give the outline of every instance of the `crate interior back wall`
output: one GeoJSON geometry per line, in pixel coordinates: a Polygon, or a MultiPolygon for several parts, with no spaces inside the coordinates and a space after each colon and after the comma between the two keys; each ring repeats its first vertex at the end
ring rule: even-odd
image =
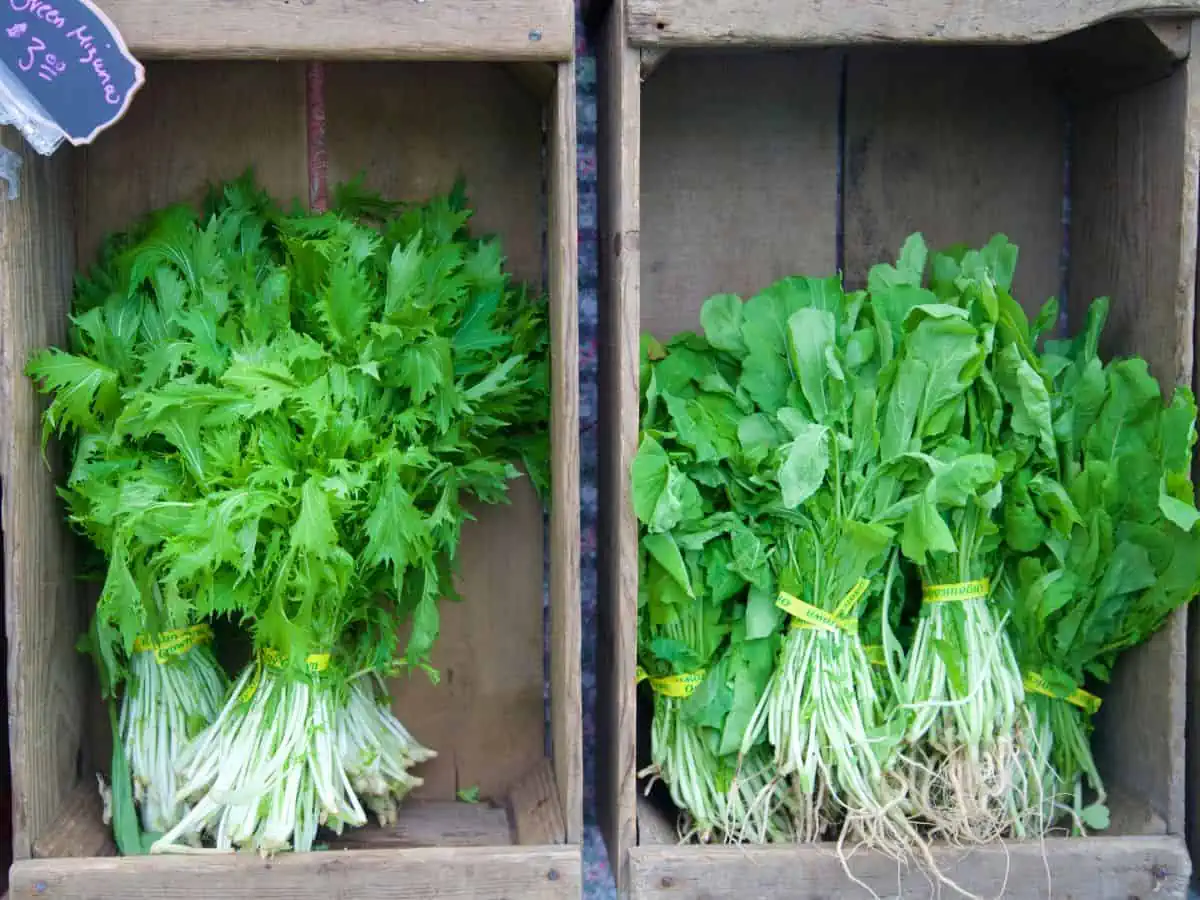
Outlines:
{"type": "MultiPolygon", "coordinates": [[[[392,681],[394,707],[403,722],[440,756],[417,771],[426,783],[408,802],[396,828],[348,831],[336,848],[495,848],[497,873],[480,896],[527,891],[529,896],[563,896],[578,888],[579,776],[576,450],[573,71],[569,64],[381,63],[327,63],[324,68],[329,189],[362,173],[367,187],[397,199],[422,199],[449,190],[458,175],[465,176],[474,232],[498,234],[512,275],[547,290],[552,308],[554,488],[547,514],[526,481],[514,483],[510,505],[483,508],[463,533],[458,584],[465,602],[441,604],[441,633],[432,658],[442,683],[417,673],[392,681]],[[546,846],[547,854],[532,867],[504,856],[507,848],[546,846]],[[476,787],[484,803],[456,803],[456,791],[476,787]],[[549,553],[550,606],[543,609],[543,583],[549,553]],[[542,643],[552,635],[548,671],[542,643]]],[[[168,202],[200,200],[208,183],[237,177],[250,165],[267,191],[283,203],[309,198],[305,66],[298,62],[160,62],[147,66],[147,84],[124,119],[89,147],[39,159],[26,151],[21,200],[0,207],[0,287],[3,297],[3,402],[11,423],[3,440],[4,526],[7,572],[17,857],[100,856],[114,851],[101,822],[95,772],[107,770],[112,741],[90,662],[73,649],[96,593],[76,582],[70,538],[40,450],[40,403],[21,371],[29,352],[64,339],[73,273],[91,264],[102,237],[168,202]]],[[[164,873],[180,859],[149,860],[164,873]]],[[[5,132],[5,146],[20,149],[20,137],[5,132]]],[[[46,882],[44,867],[27,876],[46,882]]],[[[24,883],[17,862],[14,891],[24,883]]]]}
{"type": "MultiPolygon", "coordinates": [[[[1193,296],[1196,242],[1197,65],[1189,60],[1190,24],[1112,22],[1048,44],[1023,47],[894,47],[639,51],[625,43],[624,4],[616,3],[603,36],[602,187],[605,284],[602,639],[615,659],[602,686],[600,735],[608,735],[601,772],[606,834],[622,884],[639,896],[692,896],[752,882],[766,895],[796,867],[789,856],[736,848],[674,847],[674,810],[664,828],[633,774],[648,762],[644,746],[635,756],[635,719],[648,726],[649,695],[636,692],[637,525],[630,500],[628,468],[637,446],[637,335],[642,329],[662,338],[699,327],[700,306],[709,295],[730,291],[748,297],[785,275],[844,272],[849,288],[862,287],[870,264],[894,259],[906,235],[921,230],[932,249],[960,241],[978,247],[996,232],[1004,233],[1021,248],[1014,294],[1032,315],[1051,295],[1063,298],[1061,324],[1076,330],[1091,299],[1106,294],[1114,300],[1102,352],[1142,354],[1163,385],[1193,382],[1193,296]]],[[[1105,699],[1096,740],[1103,773],[1115,795],[1112,835],[1179,835],[1184,826],[1184,617],[1180,613],[1155,640],[1124,657],[1105,699]]],[[[1174,886],[1188,865],[1182,842],[1107,845],[1099,838],[1103,854],[1116,853],[1133,873],[1107,884],[1117,857],[1089,869],[1050,854],[1051,874],[1064,896],[1126,897],[1154,881],[1143,856],[1159,852],[1174,886]]],[[[835,855],[815,850],[802,877],[779,896],[814,897],[848,886],[835,855]]],[[[1016,848],[1014,896],[1044,896],[1046,875],[1040,855],[1016,848]]],[[[895,867],[869,858],[851,866],[884,896],[896,892],[895,867]]],[[[983,890],[1006,865],[1003,851],[957,870],[983,890]]],[[[902,895],[926,896],[930,886],[912,873],[902,895]]],[[[1063,853],[1097,853],[1089,842],[1063,853]]]]}

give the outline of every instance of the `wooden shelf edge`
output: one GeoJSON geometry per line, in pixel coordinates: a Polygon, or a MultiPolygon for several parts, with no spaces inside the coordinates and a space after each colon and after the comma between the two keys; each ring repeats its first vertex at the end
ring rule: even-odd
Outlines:
{"type": "Polygon", "coordinates": [[[571,59],[574,43],[574,8],[567,0],[440,0],[436,2],[371,0],[347,4],[333,0],[252,0],[236,4],[207,0],[160,2],[153,0],[106,0],[104,11],[117,26],[130,50],[141,59],[286,59],[526,61],[571,59]]]}
{"type": "MultiPolygon", "coordinates": [[[[1013,842],[972,851],[935,847],[934,854],[945,875],[967,890],[994,897],[1002,883],[1006,886],[1003,897],[1032,898],[1050,896],[1114,900],[1153,896],[1159,900],[1184,900],[1192,867],[1182,836],[1134,836],[1051,839],[1044,842],[1013,842]]],[[[658,845],[631,849],[631,897],[643,900],[704,896],[738,896],[749,890],[756,896],[808,900],[841,895],[853,887],[834,846],[702,846],[658,845]]],[[[881,896],[904,899],[930,896],[931,883],[921,871],[901,871],[892,859],[862,851],[847,862],[853,876],[881,896]]]]}
{"type": "Polygon", "coordinates": [[[761,0],[752,4],[741,0],[713,0],[702,5],[685,0],[627,0],[629,40],[633,45],[652,47],[772,47],[902,43],[1019,45],[1046,42],[1112,19],[1169,16],[1200,16],[1200,0],[1068,0],[1052,4],[1036,0],[969,0],[951,4],[942,0],[896,0],[880,2],[814,4],[800,0],[761,0]]]}
{"type": "Polygon", "coordinates": [[[10,890],[13,896],[35,896],[49,900],[91,897],[151,898],[167,896],[187,900],[220,896],[228,900],[260,900],[265,896],[316,900],[332,896],[376,897],[389,896],[454,898],[556,900],[579,897],[582,884],[581,852],[577,845],[516,847],[447,847],[393,850],[354,850],[317,852],[264,859],[252,854],[225,854],[113,858],[31,859],[16,862],[11,869],[10,890]]]}

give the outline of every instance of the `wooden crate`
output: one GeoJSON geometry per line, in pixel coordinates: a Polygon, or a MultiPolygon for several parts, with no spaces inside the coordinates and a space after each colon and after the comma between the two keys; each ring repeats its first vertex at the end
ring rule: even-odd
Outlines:
{"type": "MultiPolygon", "coordinates": [[[[1114,301],[1104,352],[1142,354],[1163,383],[1192,383],[1200,101],[1200,60],[1189,56],[1200,31],[1186,20],[1112,21],[1044,43],[1040,40],[1121,3],[1036,4],[1037,9],[1062,16],[1050,30],[1009,31],[1027,19],[985,15],[967,22],[967,11],[1034,9],[1016,2],[954,4],[952,41],[979,35],[1011,46],[880,45],[871,41],[924,40],[930,34],[904,13],[919,3],[785,4],[794,17],[767,15],[783,3],[618,0],[607,13],[600,38],[603,327],[600,638],[610,660],[601,670],[599,707],[601,822],[623,894],[639,898],[786,897],[798,900],[869,895],[848,880],[831,846],[722,847],[678,846],[673,824],[644,799],[634,772],[649,762],[635,735],[648,725],[649,702],[635,690],[638,529],[630,497],[629,467],[638,444],[638,332],[664,335],[699,327],[700,304],[713,293],[732,291],[748,297],[781,276],[845,271],[851,287],[861,286],[870,263],[893,259],[906,234],[920,229],[933,247],[1005,233],[1021,247],[1016,296],[1035,309],[1050,295],[1063,295],[1068,323],[1076,327],[1090,299],[1108,293],[1114,301]]],[[[1096,752],[1113,797],[1114,826],[1102,837],[1020,844],[967,854],[939,850],[940,863],[957,882],[984,896],[997,896],[1007,873],[1007,898],[1183,898],[1191,866],[1184,842],[1185,613],[1179,613],[1161,635],[1121,660],[1100,716],[1096,752]]],[[[860,853],[850,865],[881,898],[935,896],[924,876],[860,853]]]]}
{"type": "Polygon", "coordinates": [[[90,147],[38,158],[9,130],[0,139],[24,158],[19,200],[0,203],[0,462],[15,835],[11,893],[21,897],[378,897],[567,898],[580,894],[581,768],[580,714],[575,105],[571,7],[561,2],[351,4],[331,3],[168,4],[115,0],[105,8],[146,57],[180,56],[339,57],[324,65],[325,139],[329,185],[365,172],[367,184],[392,197],[421,199],[447,189],[464,174],[478,230],[499,234],[514,275],[546,287],[551,303],[553,491],[548,520],[527,483],[517,483],[511,506],[486,508],[464,532],[460,586],[466,602],[442,606],[442,632],[432,659],[443,675],[439,687],[416,675],[394,683],[395,708],[416,737],[440,753],[420,771],[427,784],[405,807],[397,827],[349,832],[334,850],[264,860],[251,855],[115,858],[108,830],[101,824],[95,774],[111,754],[90,662],[74,650],[88,606],[73,577],[72,544],[39,446],[41,401],[22,371],[30,352],[65,338],[73,272],[91,261],[101,236],[143,212],[177,200],[199,199],[208,181],[231,178],[253,164],[260,180],[279,199],[309,199],[310,146],[306,65],[298,61],[164,60],[147,64],[147,83],[122,121],[90,147]],[[482,804],[455,803],[456,789],[481,788],[482,804]],[[545,552],[550,554],[550,607],[542,609],[545,552]],[[551,639],[549,671],[542,655],[545,634],[551,639]],[[528,40],[535,21],[541,40],[528,40]]]}

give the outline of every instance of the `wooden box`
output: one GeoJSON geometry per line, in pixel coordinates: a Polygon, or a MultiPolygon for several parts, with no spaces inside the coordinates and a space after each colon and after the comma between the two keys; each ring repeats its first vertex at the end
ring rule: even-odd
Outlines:
{"type": "Polygon", "coordinates": [[[13,897],[378,897],[565,898],[579,895],[581,810],[575,118],[572,8],[560,0],[412,3],[258,2],[215,4],[112,0],[104,6],[147,64],[147,82],[124,119],[89,147],[38,158],[13,131],[0,131],[0,141],[24,157],[19,200],[0,202],[0,471],[3,489],[4,584],[15,830],[11,891],[13,897]],[[499,235],[514,276],[544,286],[551,303],[553,491],[548,517],[526,482],[517,482],[510,506],[487,507],[464,533],[460,585],[466,602],[442,606],[442,632],[432,660],[443,676],[438,687],[413,674],[393,684],[395,707],[414,735],[440,753],[420,771],[426,786],[405,804],[398,826],[347,832],[333,850],[261,859],[251,854],[117,858],[101,816],[96,776],[112,752],[105,726],[94,726],[98,685],[89,660],[75,651],[88,603],[74,580],[71,537],[39,447],[42,401],[22,371],[31,352],[64,339],[74,271],[91,263],[100,238],[150,208],[201,197],[207,181],[236,177],[250,164],[274,197],[309,201],[310,161],[319,165],[323,150],[330,186],[364,172],[367,185],[391,197],[425,199],[465,177],[476,230],[499,235]],[[325,128],[314,138],[308,108],[316,72],[323,72],[325,128]],[[456,802],[456,790],[478,786],[482,803],[456,802]],[[549,555],[549,606],[543,607],[544,558],[549,555]],[[328,58],[319,71],[303,58],[328,58]]]}
{"type": "MultiPolygon", "coordinates": [[[[1114,298],[1104,352],[1144,355],[1163,384],[1192,383],[1200,101],[1200,62],[1190,52],[1200,33],[1187,19],[1114,20],[1075,30],[1140,4],[980,2],[951,5],[911,2],[825,4],[616,0],[603,22],[601,45],[602,325],[601,642],[610,659],[600,672],[598,781],[602,824],[622,892],[636,898],[788,897],[793,900],[869,896],[847,878],[832,846],[680,846],[671,819],[642,798],[638,726],[648,727],[649,699],[635,688],[638,527],[631,502],[629,469],[638,443],[638,334],[645,329],[661,337],[698,326],[701,303],[715,292],[751,295],[784,275],[844,272],[850,287],[861,287],[870,263],[893,260],[905,236],[920,229],[933,247],[1005,233],[1021,248],[1015,295],[1035,310],[1049,295],[1061,295],[1068,327],[1077,327],[1088,301],[1102,294],[1114,298]]],[[[1103,836],[1014,844],[969,853],[940,848],[937,859],[951,878],[981,896],[1107,900],[1184,896],[1191,866],[1184,842],[1185,614],[1179,612],[1160,635],[1123,658],[1105,698],[1095,742],[1102,772],[1113,795],[1113,824],[1103,836]]],[[[880,898],[938,896],[923,874],[859,852],[850,867],[880,898]]]]}

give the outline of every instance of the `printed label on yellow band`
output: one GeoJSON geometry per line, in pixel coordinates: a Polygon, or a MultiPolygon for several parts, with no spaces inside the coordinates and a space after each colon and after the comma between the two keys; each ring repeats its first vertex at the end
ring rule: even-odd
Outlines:
{"type": "Polygon", "coordinates": [[[1100,698],[1080,688],[1064,698],[1051,691],[1043,677],[1038,673],[1033,673],[1025,676],[1023,682],[1025,690],[1034,693],[1053,698],[1061,699],[1084,710],[1090,714],[1095,714],[1099,709],[1102,702],[1100,698]]]}
{"type": "Polygon", "coordinates": [[[923,586],[923,602],[928,603],[961,602],[978,599],[987,599],[990,594],[990,580],[985,578],[974,581],[923,586]]]}
{"type": "Polygon", "coordinates": [[[651,676],[639,665],[636,670],[636,684],[648,679],[653,692],[666,697],[684,699],[691,696],[703,681],[706,674],[705,669],[690,673],[662,676],[651,676]]]}
{"type": "Polygon", "coordinates": [[[856,618],[836,615],[811,605],[785,592],[781,592],[776,602],[776,606],[788,612],[793,618],[792,628],[806,628],[853,634],[857,634],[858,622],[856,618]]]}
{"type": "Polygon", "coordinates": [[[210,642],[213,636],[211,628],[206,624],[198,624],[184,628],[165,631],[158,635],[157,640],[149,635],[142,635],[136,638],[134,644],[134,652],[142,652],[153,651],[157,662],[161,664],[172,658],[178,657],[199,645],[210,642]]]}
{"type": "Polygon", "coordinates": [[[869,589],[871,582],[866,578],[860,578],[839,602],[835,608],[837,615],[848,616],[852,614],[869,589]]]}
{"type": "Polygon", "coordinates": [[[886,667],[887,663],[885,650],[882,645],[863,645],[863,650],[867,660],[872,666],[881,667],[886,667]]]}
{"type": "MultiPolygon", "coordinates": [[[[325,671],[329,666],[331,655],[327,653],[306,655],[305,662],[305,667],[309,673],[315,674],[325,671]]],[[[269,648],[261,651],[262,660],[268,665],[277,668],[282,668],[285,664],[284,656],[275,650],[269,648]]]]}

